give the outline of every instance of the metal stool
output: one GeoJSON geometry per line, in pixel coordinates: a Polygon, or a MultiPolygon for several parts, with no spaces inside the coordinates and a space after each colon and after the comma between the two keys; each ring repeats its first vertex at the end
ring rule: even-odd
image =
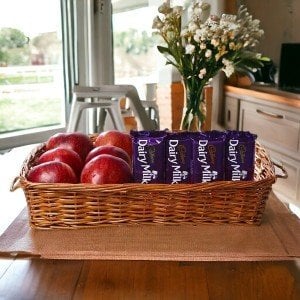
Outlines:
{"type": "Polygon", "coordinates": [[[83,110],[93,108],[100,108],[99,119],[99,126],[100,130],[103,130],[106,119],[106,113],[110,115],[114,128],[121,131],[125,131],[125,127],[120,106],[120,98],[129,98],[129,108],[133,113],[137,120],[141,130],[150,130],[159,129],[159,119],[158,108],[155,101],[144,101],[139,98],[136,88],[131,85],[104,85],[97,87],[75,86],[73,93],[73,97],[69,121],[67,129],[68,132],[76,131],[78,127],[79,121],[82,114],[83,110]]]}

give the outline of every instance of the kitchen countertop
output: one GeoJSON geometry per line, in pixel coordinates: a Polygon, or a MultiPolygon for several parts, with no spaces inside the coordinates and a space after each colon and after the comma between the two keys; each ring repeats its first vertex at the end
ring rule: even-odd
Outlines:
{"type": "Polygon", "coordinates": [[[283,104],[294,107],[300,108],[300,94],[292,93],[280,90],[277,87],[264,85],[252,85],[248,87],[240,87],[229,85],[225,85],[224,90],[226,92],[233,93],[239,95],[248,96],[257,98],[283,104]]]}

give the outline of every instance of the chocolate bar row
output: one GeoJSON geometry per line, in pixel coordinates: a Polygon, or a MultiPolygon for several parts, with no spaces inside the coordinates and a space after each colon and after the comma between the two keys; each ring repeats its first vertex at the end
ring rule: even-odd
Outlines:
{"type": "Polygon", "coordinates": [[[218,131],[214,130],[205,132],[176,132],[174,133],[166,131],[131,131],[133,143],[133,173],[135,182],[147,184],[152,183],[165,183],[169,184],[190,183],[198,183],[225,180],[237,181],[244,180],[253,180],[255,161],[255,143],[256,135],[249,132],[241,131],[218,131]]]}

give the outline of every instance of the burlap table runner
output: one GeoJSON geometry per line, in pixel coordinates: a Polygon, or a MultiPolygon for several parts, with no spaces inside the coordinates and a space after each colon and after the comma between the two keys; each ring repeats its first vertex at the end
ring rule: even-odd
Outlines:
{"type": "Polygon", "coordinates": [[[134,260],[160,260],[201,261],[236,261],[281,260],[293,259],[300,256],[300,220],[289,212],[287,208],[271,193],[261,226],[249,225],[180,225],[176,226],[156,225],[128,225],[110,226],[88,229],[64,229],[38,230],[30,228],[26,209],[25,208],[3,234],[0,238],[0,253],[1,257],[18,255],[54,259],[81,259],[134,260]]]}

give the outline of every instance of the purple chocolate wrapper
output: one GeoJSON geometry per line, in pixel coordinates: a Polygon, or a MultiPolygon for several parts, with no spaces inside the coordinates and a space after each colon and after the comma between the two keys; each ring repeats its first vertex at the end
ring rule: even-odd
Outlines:
{"type": "Polygon", "coordinates": [[[166,131],[131,131],[131,134],[133,142],[133,155],[132,159],[133,163],[133,172],[134,182],[146,184],[151,183],[165,183],[165,139],[167,135],[166,131]]]}
{"type": "Polygon", "coordinates": [[[237,181],[242,181],[253,180],[254,175],[255,159],[255,141],[257,136],[249,132],[243,131],[226,131],[226,148],[225,153],[226,157],[225,166],[226,166],[225,177],[226,180],[237,181]]]}
{"type": "Polygon", "coordinates": [[[224,132],[213,130],[213,131],[193,133],[191,135],[193,142],[193,153],[192,157],[193,161],[192,166],[192,183],[211,182],[213,181],[224,180],[225,156],[225,146],[226,136],[224,132]]]}
{"type": "Polygon", "coordinates": [[[174,133],[168,134],[166,141],[166,166],[165,183],[170,184],[187,183],[191,183],[191,174],[190,170],[191,166],[190,160],[191,162],[192,146],[192,142],[190,138],[189,133],[185,132],[180,132],[178,133],[174,133]]]}

